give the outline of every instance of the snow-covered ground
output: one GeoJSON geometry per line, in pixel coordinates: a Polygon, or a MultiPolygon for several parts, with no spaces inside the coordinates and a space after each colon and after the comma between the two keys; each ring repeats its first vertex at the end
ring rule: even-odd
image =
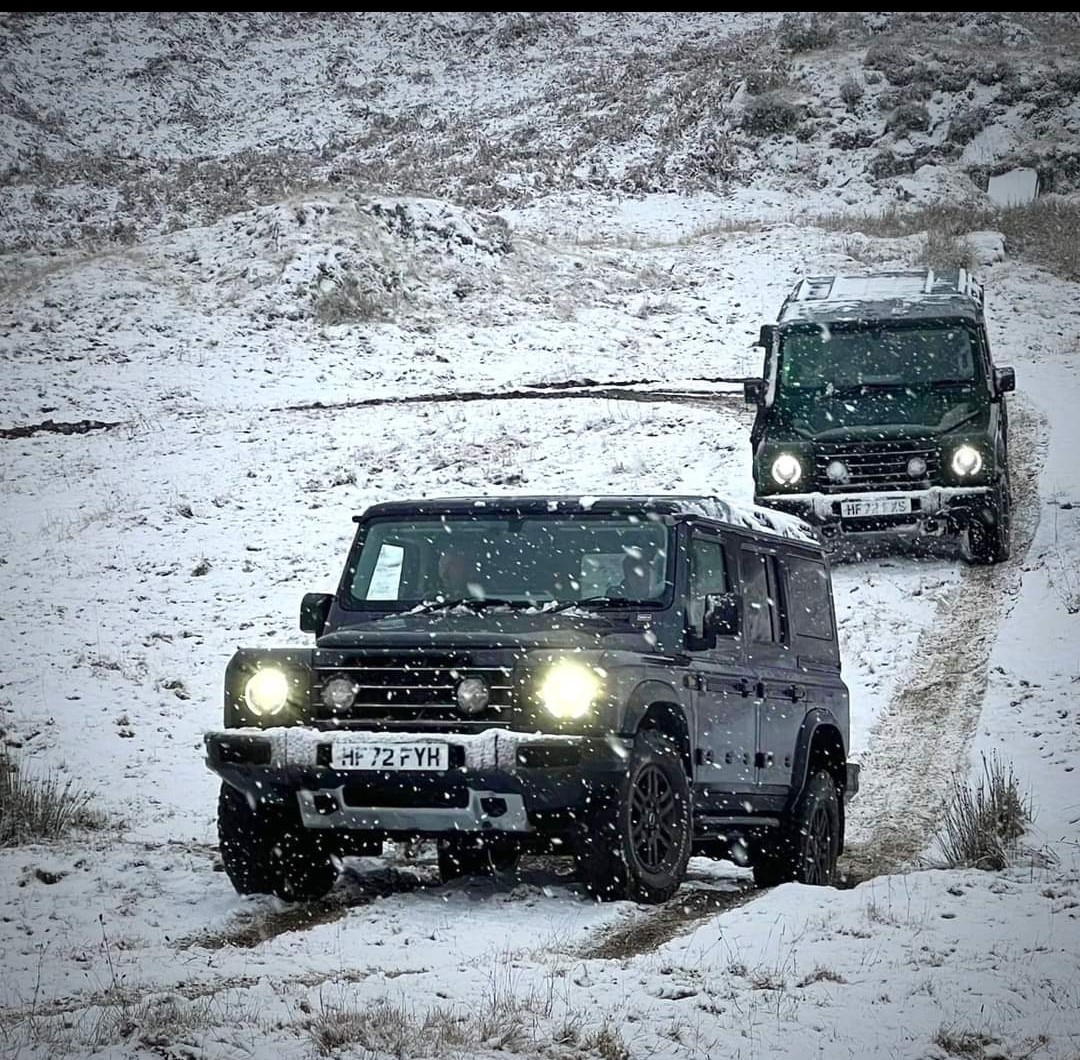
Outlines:
{"type": "MultiPolygon", "coordinates": [[[[164,219],[119,195],[127,176],[78,178],[77,152],[134,152],[173,167],[190,157],[308,149],[367,130],[360,85],[392,115],[439,87],[435,102],[509,141],[531,107],[556,134],[546,86],[590,56],[599,71],[636,49],[652,57],[775,27],[778,15],[679,20],[550,17],[535,41],[524,24],[444,16],[440,45],[384,15],[354,22],[105,17],[6,22],[0,83],[8,94],[0,136],[13,177],[0,191],[10,251],[0,257],[0,736],[27,770],[50,770],[93,793],[115,827],[53,843],[0,850],[0,1056],[306,1057],[327,1049],[341,1056],[758,1057],[1074,1057],[1080,1054],[1080,474],[1080,290],[1009,256],[983,269],[995,359],[1018,370],[1011,406],[1018,544],[1012,561],[991,571],[904,553],[836,565],[834,587],[865,790],[851,806],[852,872],[864,882],[843,891],[787,886],[752,894],[745,869],[695,858],[681,894],[664,908],[593,904],[558,861],[530,860],[516,883],[437,884],[430,850],[355,860],[329,900],[306,909],[235,896],[216,859],[214,778],[203,766],[201,733],[219,722],[223,667],[238,644],[305,644],[295,622],[301,593],[334,585],[357,509],[393,497],[485,492],[709,492],[750,499],[749,418],[733,380],[759,369],[754,337],[801,272],[913,264],[921,239],[869,240],[792,222],[854,185],[839,170],[758,172],[737,188],[626,196],[599,181],[468,207],[426,195],[362,194],[321,182],[203,212],[195,193],[164,219]],[[954,770],[994,752],[1013,765],[1036,815],[1014,867],[998,873],[940,869],[933,836],[954,770]],[[131,226],[122,241],[78,236],[79,221],[131,226]],[[99,421],[83,434],[29,429],[47,422],[99,421]],[[481,74],[468,73],[469,48],[485,59],[481,74]],[[570,37],[557,68],[543,58],[570,37]]],[[[853,70],[856,54],[834,51],[797,59],[812,88],[853,70]]],[[[596,150],[617,171],[649,138],[596,150]]],[[[827,130],[807,150],[825,153],[827,130]]]]}

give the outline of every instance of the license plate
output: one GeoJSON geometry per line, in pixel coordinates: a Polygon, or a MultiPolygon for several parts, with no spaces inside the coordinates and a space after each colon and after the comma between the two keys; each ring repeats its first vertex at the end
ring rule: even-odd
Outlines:
{"type": "Polygon", "coordinates": [[[341,770],[378,771],[446,771],[449,767],[449,745],[445,743],[394,743],[382,744],[336,741],[331,744],[331,768],[341,770]]]}
{"type": "Polygon", "coordinates": [[[843,518],[884,516],[906,514],[911,513],[911,499],[906,497],[884,497],[880,498],[868,498],[853,500],[846,500],[841,502],[841,514],[843,518]]]}

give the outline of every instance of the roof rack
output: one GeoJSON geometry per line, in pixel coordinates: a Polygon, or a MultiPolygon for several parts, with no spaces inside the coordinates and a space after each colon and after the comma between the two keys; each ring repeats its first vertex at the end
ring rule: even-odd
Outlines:
{"type": "Polygon", "coordinates": [[[962,268],[939,271],[929,268],[917,270],[897,270],[845,275],[808,276],[798,281],[785,300],[778,317],[782,321],[789,309],[791,316],[803,316],[818,307],[875,303],[904,302],[908,303],[935,302],[950,298],[968,298],[981,304],[983,300],[983,288],[967,270],[962,268]]]}

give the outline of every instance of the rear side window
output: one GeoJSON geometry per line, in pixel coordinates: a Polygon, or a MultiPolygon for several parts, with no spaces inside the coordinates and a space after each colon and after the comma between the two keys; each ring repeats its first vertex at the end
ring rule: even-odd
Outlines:
{"type": "Polygon", "coordinates": [[[788,608],[791,624],[796,635],[818,639],[832,641],[834,633],[832,601],[830,581],[825,565],[811,560],[799,558],[789,558],[786,564],[788,571],[788,608]]]}
{"type": "Polygon", "coordinates": [[[742,589],[746,632],[750,642],[762,644],[774,643],[781,644],[787,640],[777,575],[776,560],[774,556],[746,549],[741,554],[742,589]]]}

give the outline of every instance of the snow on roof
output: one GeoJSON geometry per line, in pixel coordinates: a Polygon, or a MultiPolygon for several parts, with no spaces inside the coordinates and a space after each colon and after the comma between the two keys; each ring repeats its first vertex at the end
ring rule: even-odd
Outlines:
{"type": "Polygon", "coordinates": [[[507,510],[534,510],[538,512],[609,511],[628,508],[650,510],[672,515],[695,515],[758,533],[767,533],[818,546],[819,542],[808,523],[792,515],[756,505],[741,505],[719,496],[669,494],[614,495],[524,496],[518,495],[406,499],[373,505],[357,518],[413,513],[434,514],[442,512],[466,515],[487,509],[494,513],[507,510]]]}
{"type": "Polygon", "coordinates": [[[784,302],[779,315],[780,321],[816,316],[826,313],[840,313],[857,308],[865,312],[868,305],[872,315],[888,311],[892,313],[929,304],[940,307],[943,302],[967,303],[973,307],[982,303],[983,289],[966,269],[952,269],[939,272],[929,268],[924,270],[886,271],[856,275],[832,275],[808,277],[798,282],[784,302]]]}

